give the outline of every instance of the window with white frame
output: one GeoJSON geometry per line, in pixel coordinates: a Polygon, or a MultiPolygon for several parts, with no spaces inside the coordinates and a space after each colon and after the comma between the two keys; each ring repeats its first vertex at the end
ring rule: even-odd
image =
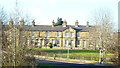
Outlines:
{"type": "Polygon", "coordinates": [[[74,33],[73,32],[70,33],[72,38],[73,36],[74,38],[74,33]]]}
{"type": "Polygon", "coordinates": [[[60,40],[56,40],[56,44],[59,45],[60,44],[60,40]]]}
{"type": "Polygon", "coordinates": [[[33,44],[35,40],[33,38],[31,41],[31,44],[33,44]]]}
{"type": "Polygon", "coordinates": [[[77,32],[77,37],[80,38],[80,34],[81,33],[77,32]]]}
{"type": "Polygon", "coordinates": [[[45,43],[45,40],[43,38],[42,40],[42,45],[46,44],[45,43]]]}
{"type": "Polygon", "coordinates": [[[72,46],[74,42],[75,41],[71,40],[70,45],[72,46]]]}
{"type": "Polygon", "coordinates": [[[46,40],[46,44],[50,43],[49,42],[49,40],[46,40]]]}
{"type": "Polygon", "coordinates": [[[68,32],[66,32],[65,35],[65,37],[68,37],[68,32]]]}
{"type": "Polygon", "coordinates": [[[55,44],[55,40],[53,38],[52,40],[52,44],[55,44]]]}
{"type": "Polygon", "coordinates": [[[60,32],[57,32],[57,37],[60,37],[60,32]]]}
{"type": "Polygon", "coordinates": [[[67,47],[68,44],[68,40],[65,40],[65,44],[67,47]]]}
{"type": "Polygon", "coordinates": [[[46,32],[46,37],[50,37],[50,33],[48,32],[46,32]]]}
{"type": "Polygon", "coordinates": [[[32,32],[32,37],[34,37],[35,33],[36,32],[32,32]]]}
{"type": "Polygon", "coordinates": [[[80,40],[77,40],[77,46],[80,46],[80,40]]]}

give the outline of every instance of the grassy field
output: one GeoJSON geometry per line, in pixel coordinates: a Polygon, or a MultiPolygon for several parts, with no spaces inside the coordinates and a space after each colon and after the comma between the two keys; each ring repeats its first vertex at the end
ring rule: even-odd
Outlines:
{"type": "MultiPolygon", "coordinates": [[[[99,57],[99,50],[92,50],[78,49],[70,49],[69,51],[70,55],[75,55],[86,56],[99,57]]],[[[63,54],[65,55],[68,54],[68,49],[44,49],[46,48],[43,49],[39,48],[35,48],[31,50],[46,52],[49,53],[63,54]]],[[[113,55],[110,53],[106,53],[106,57],[111,57],[113,55]]]]}

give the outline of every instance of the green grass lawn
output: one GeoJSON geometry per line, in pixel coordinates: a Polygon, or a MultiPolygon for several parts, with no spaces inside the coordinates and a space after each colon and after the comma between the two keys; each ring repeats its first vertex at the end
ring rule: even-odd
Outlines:
{"type": "MultiPolygon", "coordinates": [[[[99,50],[93,50],[79,49],[70,49],[69,51],[70,55],[74,55],[79,56],[77,55],[82,56],[86,56],[99,57],[99,50]]],[[[49,53],[54,53],[58,54],[67,55],[68,53],[68,49],[49,49],[41,48],[43,49],[39,48],[34,48],[31,50],[39,51],[43,51],[49,53]]],[[[106,53],[106,57],[110,57],[112,54],[110,53],[106,53]]]]}
{"type": "MultiPolygon", "coordinates": [[[[99,50],[94,50],[80,49],[70,49],[69,52],[69,58],[71,59],[75,59],[88,60],[92,60],[99,61],[99,50]]],[[[35,53],[34,54],[48,57],[55,57],[64,58],[68,58],[68,49],[55,49],[51,48],[53,49],[50,49],[46,48],[48,49],[44,48],[32,48],[32,49],[35,53]]],[[[112,61],[108,58],[112,58],[113,54],[111,53],[106,53],[105,57],[103,58],[105,58],[104,60],[105,62],[112,61]],[[107,58],[109,59],[106,59],[107,58]]]]}

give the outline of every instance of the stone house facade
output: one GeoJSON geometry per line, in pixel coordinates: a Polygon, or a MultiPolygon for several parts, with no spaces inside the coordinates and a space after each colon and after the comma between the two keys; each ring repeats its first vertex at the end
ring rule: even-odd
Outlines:
{"type": "MultiPolygon", "coordinates": [[[[54,25],[55,23],[53,19],[52,24],[53,25],[35,25],[35,21],[33,19],[32,24],[33,25],[25,25],[24,20],[21,20],[19,25],[13,25],[14,23],[11,19],[9,22],[9,25],[3,25],[5,29],[2,30],[4,30],[4,34],[7,35],[7,40],[11,41],[12,35],[16,35],[16,40],[17,38],[16,45],[19,45],[20,42],[25,41],[26,41],[27,45],[25,46],[31,47],[31,46],[40,48],[44,48],[46,47],[47,49],[48,45],[46,44],[51,43],[52,43],[52,45],[56,48],[68,48],[68,45],[71,45],[72,48],[75,49],[73,48],[84,49],[90,49],[89,34],[91,30],[93,27],[89,25],[89,22],[87,22],[87,25],[78,25],[78,21],[76,19],[75,25],[67,25],[67,20],[63,21],[63,25],[54,25]],[[20,37],[26,37],[26,39],[22,40],[20,40],[20,37]],[[56,46],[53,45],[56,44],[56,46]],[[23,36],[20,36],[21,35],[23,36]]],[[[3,23],[1,22],[0,22],[1,25],[3,23]]]]}

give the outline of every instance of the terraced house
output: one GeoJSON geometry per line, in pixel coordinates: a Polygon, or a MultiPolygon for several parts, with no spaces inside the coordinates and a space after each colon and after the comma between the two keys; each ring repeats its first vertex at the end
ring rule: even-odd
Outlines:
{"type": "MultiPolygon", "coordinates": [[[[54,19],[51,23],[53,25],[35,25],[35,21],[33,19],[32,24],[33,25],[25,25],[24,20],[21,20],[19,25],[14,25],[14,21],[10,20],[9,23],[9,25],[4,25],[2,26],[6,29],[2,29],[4,30],[4,34],[7,35],[7,39],[9,42],[13,40],[10,39],[12,39],[12,35],[16,35],[16,39],[17,39],[16,45],[20,43],[22,41],[26,41],[27,45],[25,46],[32,47],[46,48],[48,47],[47,45],[48,43],[52,43],[52,45],[56,44],[57,45],[53,47],[56,48],[68,48],[68,44],[69,46],[70,44],[73,49],[75,48],[82,49],[87,49],[91,48],[89,38],[89,32],[90,32],[92,28],[93,27],[89,25],[89,22],[87,22],[87,25],[78,25],[78,21],[76,19],[75,25],[67,25],[67,21],[65,20],[62,25],[55,25],[54,19]],[[23,39],[25,37],[27,38],[23,40],[18,39],[21,38],[18,36],[22,34],[23,39]]],[[[1,25],[2,23],[2,22],[0,23],[1,25]]]]}

